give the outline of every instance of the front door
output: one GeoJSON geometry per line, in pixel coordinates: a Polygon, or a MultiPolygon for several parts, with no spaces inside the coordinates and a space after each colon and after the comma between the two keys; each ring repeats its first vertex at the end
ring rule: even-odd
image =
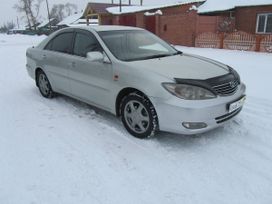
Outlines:
{"type": "Polygon", "coordinates": [[[110,94],[110,89],[112,81],[112,68],[111,64],[100,62],[92,62],[87,59],[87,52],[98,51],[103,53],[103,49],[93,34],[87,31],[80,31],[76,33],[75,39],[71,66],[69,72],[70,83],[71,89],[72,94],[77,97],[89,102],[97,106],[108,110],[110,106],[109,102],[110,94]]]}

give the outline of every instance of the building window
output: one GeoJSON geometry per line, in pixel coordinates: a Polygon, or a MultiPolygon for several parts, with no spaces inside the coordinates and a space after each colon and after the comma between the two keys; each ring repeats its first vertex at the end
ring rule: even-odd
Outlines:
{"type": "Polygon", "coordinates": [[[266,14],[258,14],[257,19],[257,27],[256,32],[258,33],[265,34],[272,33],[272,13],[268,13],[266,14]]]}

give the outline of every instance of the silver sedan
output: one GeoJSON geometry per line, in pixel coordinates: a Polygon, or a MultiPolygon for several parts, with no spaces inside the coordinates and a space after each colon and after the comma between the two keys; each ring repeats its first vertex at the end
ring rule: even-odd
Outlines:
{"type": "Polygon", "coordinates": [[[213,60],[198,56],[182,53],[148,31],[138,28],[115,26],[103,26],[91,27],[85,26],[81,27],[68,28],[55,32],[37,46],[27,50],[27,71],[34,80],[42,95],[47,98],[52,98],[57,93],[63,94],[72,97],[110,112],[121,118],[124,125],[128,132],[139,138],[146,138],[159,131],[164,131],[188,135],[202,133],[220,126],[238,114],[242,109],[245,99],[246,86],[241,82],[239,75],[233,68],[213,60]]]}

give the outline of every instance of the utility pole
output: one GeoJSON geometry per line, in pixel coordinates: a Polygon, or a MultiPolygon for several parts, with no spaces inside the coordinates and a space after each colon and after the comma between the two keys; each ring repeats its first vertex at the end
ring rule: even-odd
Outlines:
{"type": "Polygon", "coordinates": [[[131,5],[131,0],[129,0],[129,5],[131,5]]]}
{"type": "Polygon", "coordinates": [[[122,13],[122,0],[119,0],[120,13],[122,13]]]}
{"type": "Polygon", "coordinates": [[[48,0],[46,0],[47,10],[49,23],[49,28],[51,32],[51,27],[50,14],[49,7],[48,0]]]}
{"type": "Polygon", "coordinates": [[[140,4],[142,7],[143,3],[143,0],[140,0],[140,4]]]}
{"type": "Polygon", "coordinates": [[[20,29],[19,26],[19,19],[17,15],[17,25],[18,29],[20,29]]]}

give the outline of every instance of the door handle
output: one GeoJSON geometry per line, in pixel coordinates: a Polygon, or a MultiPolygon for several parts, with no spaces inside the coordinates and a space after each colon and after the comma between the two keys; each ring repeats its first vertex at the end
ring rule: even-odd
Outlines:
{"type": "Polygon", "coordinates": [[[44,58],[44,60],[48,57],[44,54],[42,57],[43,60],[44,58]]]}

